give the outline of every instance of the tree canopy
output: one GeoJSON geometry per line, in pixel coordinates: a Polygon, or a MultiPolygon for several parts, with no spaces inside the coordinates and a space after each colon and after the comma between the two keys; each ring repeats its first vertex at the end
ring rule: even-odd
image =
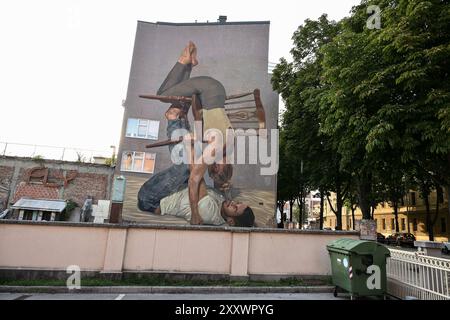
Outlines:
{"type": "Polygon", "coordinates": [[[450,83],[449,79],[450,43],[450,1],[438,0],[385,0],[371,1],[363,0],[359,5],[354,7],[349,16],[337,22],[332,21],[324,14],[317,20],[306,20],[293,35],[292,63],[283,58],[273,72],[272,82],[274,89],[280,93],[287,107],[281,122],[286,169],[293,185],[306,184],[311,188],[337,193],[338,203],[335,212],[339,222],[343,203],[350,198],[359,205],[365,219],[370,219],[370,208],[380,200],[395,202],[406,192],[406,177],[416,174],[422,181],[431,180],[434,186],[450,187],[450,83]],[[381,28],[368,28],[367,22],[370,17],[367,8],[372,4],[380,7],[381,28]],[[304,162],[303,174],[298,174],[300,161],[304,162]]]}

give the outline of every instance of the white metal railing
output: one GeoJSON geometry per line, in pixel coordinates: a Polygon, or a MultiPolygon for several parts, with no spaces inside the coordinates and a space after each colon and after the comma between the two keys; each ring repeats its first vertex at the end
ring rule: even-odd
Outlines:
{"type": "Polygon", "coordinates": [[[449,288],[450,282],[450,260],[443,259],[435,257],[427,256],[419,252],[412,252],[393,249],[389,249],[392,256],[387,260],[388,293],[402,299],[408,296],[416,297],[421,300],[450,300],[450,292],[449,288]]]}
{"type": "Polygon", "coordinates": [[[62,147],[42,145],[6,142],[0,141],[0,156],[7,156],[28,157],[32,158],[37,157],[45,159],[52,159],[57,160],[70,161],[93,162],[96,156],[108,158],[111,157],[112,152],[108,150],[91,150],[78,148],[62,147]]]}

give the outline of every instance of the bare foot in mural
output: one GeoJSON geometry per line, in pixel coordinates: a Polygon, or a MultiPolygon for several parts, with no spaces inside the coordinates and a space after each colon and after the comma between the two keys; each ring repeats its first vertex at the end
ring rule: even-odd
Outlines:
{"type": "Polygon", "coordinates": [[[178,61],[179,63],[187,65],[192,63],[191,52],[192,51],[191,42],[184,48],[184,49],[180,56],[180,57],[178,61]]]}
{"type": "Polygon", "coordinates": [[[189,44],[191,47],[191,52],[192,66],[194,66],[198,65],[197,54],[197,49],[195,45],[191,40],[189,43],[189,44]]]}
{"type": "Polygon", "coordinates": [[[192,64],[192,66],[196,66],[198,64],[197,55],[197,49],[195,45],[192,41],[189,41],[188,45],[185,47],[178,61],[179,63],[187,65],[188,64],[192,64]]]}

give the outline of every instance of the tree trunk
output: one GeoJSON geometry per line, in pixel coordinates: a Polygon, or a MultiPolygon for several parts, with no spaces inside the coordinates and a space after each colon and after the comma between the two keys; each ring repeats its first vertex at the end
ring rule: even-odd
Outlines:
{"type": "Polygon", "coordinates": [[[342,230],[342,213],[343,201],[341,197],[340,190],[341,189],[337,188],[336,197],[336,209],[333,208],[331,201],[328,195],[327,196],[327,200],[329,204],[330,208],[335,215],[336,217],[336,225],[335,230],[342,230]]]}
{"type": "Polygon", "coordinates": [[[340,211],[339,209],[338,212],[336,215],[336,225],[335,230],[342,230],[342,206],[340,211]]]}
{"type": "Polygon", "coordinates": [[[324,191],[322,190],[320,190],[320,205],[319,222],[319,229],[322,230],[323,230],[323,226],[324,208],[324,191]]]}
{"type": "Polygon", "coordinates": [[[356,207],[353,207],[353,205],[351,206],[352,214],[352,229],[355,230],[355,213],[356,207]]]}
{"type": "MultiPolygon", "coordinates": [[[[447,226],[450,226],[450,186],[448,186],[446,187],[447,193],[447,199],[448,216],[446,220],[447,220],[447,226]]],[[[449,230],[450,228],[447,228],[447,237],[449,233],[450,232],[449,230]]]]}
{"type": "Polygon", "coordinates": [[[394,205],[394,212],[395,224],[396,232],[399,232],[400,231],[398,217],[398,203],[394,201],[393,203],[394,205]]]}
{"type": "Polygon", "coordinates": [[[290,208],[290,222],[293,222],[293,205],[295,202],[295,200],[289,200],[290,208]]]}
{"type": "Polygon", "coordinates": [[[426,219],[427,231],[429,235],[429,241],[434,241],[434,232],[433,227],[431,222],[430,209],[428,194],[424,195],[424,198],[426,210],[426,219]]]}
{"type": "Polygon", "coordinates": [[[359,205],[362,212],[362,218],[367,220],[371,219],[370,198],[369,200],[370,190],[370,185],[369,178],[360,177],[358,180],[357,186],[359,205]]]}
{"type": "Polygon", "coordinates": [[[297,202],[299,207],[299,229],[302,229],[303,213],[303,196],[304,198],[303,191],[303,186],[302,189],[300,193],[300,197],[297,202]]]}
{"type": "Polygon", "coordinates": [[[336,202],[336,215],[337,221],[335,230],[342,230],[342,216],[343,200],[340,188],[338,190],[336,202]]]}
{"type": "Polygon", "coordinates": [[[448,213],[449,219],[450,221],[450,186],[448,186],[446,187],[447,193],[447,199],[448,197],[447,201],[448,213]]]}
{"type": "Polygon", "coordinates": [[[298,218],[299,225],[300,230],[301,228],[301,224],[303,213],[301,200],[302,195],[301,192],[299,198],[297,198],[297,204],[299,208],[299,220],[298,218]]]}
{"type": "MultiPolygon", "coordinates": [[[[442,196],[443,198],[443,192],[442,188],[438,185],[436,187],[436,201],[435,214],[431,222],[431,227],[433,231],[434,231],[434,227],[437,221],[439,214],[439,201],[442,196]]],[[[433,239],[434,237],[434,232],[433,233],[433,239]]]]}

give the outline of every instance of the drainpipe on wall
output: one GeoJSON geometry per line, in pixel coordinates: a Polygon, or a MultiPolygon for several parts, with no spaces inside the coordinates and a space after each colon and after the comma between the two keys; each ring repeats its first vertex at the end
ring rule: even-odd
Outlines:
{"type": "Polygon", "coordinates": [[[121,221],[122,212],[125,193],[126,183],[126,178],[122,175],[114,178],[113,191],[111,199],[112,200],[109,223],[120,223],[121,221]]]}

